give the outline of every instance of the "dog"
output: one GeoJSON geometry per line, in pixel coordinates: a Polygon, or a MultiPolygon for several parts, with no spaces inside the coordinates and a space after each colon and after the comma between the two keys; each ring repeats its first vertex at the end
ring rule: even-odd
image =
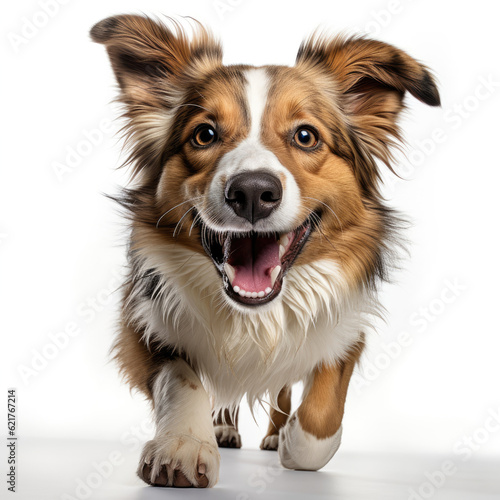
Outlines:
{"type": "Polygon", "coordinates": [[[197,21],[189,35],[180,23],[138,15],[121,15],[102,20],[91,29],[91,39],[105,46],[118,83],[125,122],[124,131],[132,182],[117,198],[130,220],[129,265],[114,355],[127,382],[151,399],[156,423],[156,435],[143,449],[137,475],[152,486],[213,487],[218,480],[220,457],[218,446],[241,447],[236,418],[239,404],[245,394],[251,406],[266,397],[270,405],[270,424],[260,448],[277,451],[284,468],[315,471],[327,464],[340,446],[345,399],[351,374],[360,357],[373,317],[381,312],[376,290],[392,267],[402,219],[385,204],[380,193],[381,163],[392,169],[392,147],[402,142],[397,121],[407,92],[429,106],[441,105],[436,82],[427,68],[394,46],[360,36],[330,37],[316,33],[300,45],[295,66],[223,66],[221,44],[197,21]],[[301,405],[291,413],[291,386],[300,380],[305,384],[301,405]]]}

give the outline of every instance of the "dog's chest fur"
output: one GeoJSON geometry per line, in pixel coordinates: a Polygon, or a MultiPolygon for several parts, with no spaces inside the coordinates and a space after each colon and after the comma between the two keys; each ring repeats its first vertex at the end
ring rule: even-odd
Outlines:
{"type": "Polygon", "coordinates": [[[344,358],[369,325],[369,317],[376,312],[377,306],[375,299],[365,291],[349,292],[335,261],[325,260],[292,268],[287,276],[282,296],[267,307],[250,314],[236,311],[227,304],[219,283],[220,279],[212,263],[203,255],[172,245],[147,248],[135,257],[134,271],[152,278],[137,280],[130,297],[130,318],[143,330],[146,342],[173,346],[188,357],[214,399],[216,408],[236,405],[245,393],[251,403],[265,395],[273,402],[283,386],[301,380],[305,380],[317,364],[323,362],[330,364],[344,358]]]}

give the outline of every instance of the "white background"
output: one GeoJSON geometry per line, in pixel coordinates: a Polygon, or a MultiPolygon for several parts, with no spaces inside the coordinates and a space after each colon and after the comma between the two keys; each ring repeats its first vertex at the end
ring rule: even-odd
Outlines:
{"type": "MultiPolygon", "coordinates": [[[[111,14],[134,12],[193,16],[207,25],[224,41],[226,63],[293,64],[300,41],[319,25],[336,32],[365,30],[377,38],[396,45],[430,66],[438,77],[443,108],[429,108],[408,97],[409,110],[402,122],[408,142],[407,158],[401,156],[399,170],[407,181],[391,181],[384,191],[390,203],[408,215],[415,225],[407,232],[412,251],[393,285],[384,287],[383,296],[389,318],[370,339],[363,366],[358,369],[348,397],[342,451],[434,453],[456,458],[465,434],[482,438],[473,455],[500,454],[500,431],[480,432],[490,412],[500,412],[500,333],[498,323],[499,291],[498,185],[500,181],[498,156],[500,85],[498,15],[493,2],[477,1],[464,8],[460,2],[411,0],[367,2],[226,0],[227,11],[218,11],[212,1],[68,1],[26,37],[27,23],[44,21],[40,0],[6,3],[1,23],[2,95],[0,209],[1,386],[18,388],[19,434],[26,437],[120,440],[138,424],[147,428],[149,409],[141,396],[131,396],[108,357],[117,315],[117,289],[124,256],[124,226],[112,203],[101,193],[116,193],[127,173],[115,170],[122,160],[116,124],[98,135],[102,120],[116,118],[114,79],[103,47],[90,42],[87,31],[95,22],[111,14]],[[64,331],[69,323],[76,323],[79,333],[57,352],[50,336],[64,331]],[[67,163],[68,148],[84,150],[85,156],[67,172],[57,175],[55,165],[67,163]],[[412,343],[397,349],[394,343],[403,331],[412,343]],[[86,135],[93,131],[98,143],[85,150],[86,135]],[[35,372],[20,374],[35,363],[35,372]],[[391,347],[392,358],[381,354],[391,347]],[[483,81],[494,82],[488,90],[483,81]]],[[[258,412],[259,429],[244,408],[242,430],[244,447],[257,447],[266,429],[266,413],[258,412]]]]}

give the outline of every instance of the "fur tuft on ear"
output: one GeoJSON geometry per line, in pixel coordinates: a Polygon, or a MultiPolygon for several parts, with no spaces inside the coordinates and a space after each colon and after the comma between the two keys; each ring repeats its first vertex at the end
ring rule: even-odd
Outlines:
{"type": "Polygon", "coordinates": [[[161,22],[145,16],[133,15],[122,15],[107,18],[94,25],[90,32],[91,40],[105,45],[118,81],[123,91],[127,91],[130,85],[151,85],[156,78],[178,78],[186,74],[187,67],[202,64],[220,64],[222,59],[222,50],[220,45],[204,27],[197,23],[192,41],[178,22],[169,18],[173,30],[161,22]]]}
{"type": "Polygon", "coordinates": [[[91,38],[93,42],[100,43],[104,43],[110,39],[114,30],[117,28],[118,22],[119,17],[109,17],[97,23],[91,28],[90,33],[91,38]]]}
{"type": "Polygon", "coordinates": [[[392,171],[391,163],[392,159],[391,147],[396,145],[401,138],[396,118],[404,107],[403,100],[406,90],[422,102],[431,106],[440,106],[440,96],[434,80],[427,68],[404,52],[388,44],[361,37],[350,37],[340,36],[330,39],[323,36],[313,35],[300,46],[297,57],[297,66],[309,68],[327,73],[331,82],[331,89],[346,120],[346,132],[352,145],[352,161],[362,189],[368,197],[377,196],[380,177],[375,158],[381,159],[392,171]]]}

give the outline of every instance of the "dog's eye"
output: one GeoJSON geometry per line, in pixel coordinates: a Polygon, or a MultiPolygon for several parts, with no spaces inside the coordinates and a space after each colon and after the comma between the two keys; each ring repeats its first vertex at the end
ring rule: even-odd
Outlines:
{"type": "Polygon", "coordinates": [[[301,127],[295,133],[294,138],[294,142],[300,147],[304,149],[311,149],[315,147],[318,143],[318,137],[316,133],[309,128],[301,127]]]}
{"type": "Polygon", "coordinates": [[[208,146],[214,143],[217,139],[217,134],[215,130],[211,125],[207,124],[202,124],[197,127],[194,132],[192,137],[192,141],[195,146],[204,147],[208,146]]]}

